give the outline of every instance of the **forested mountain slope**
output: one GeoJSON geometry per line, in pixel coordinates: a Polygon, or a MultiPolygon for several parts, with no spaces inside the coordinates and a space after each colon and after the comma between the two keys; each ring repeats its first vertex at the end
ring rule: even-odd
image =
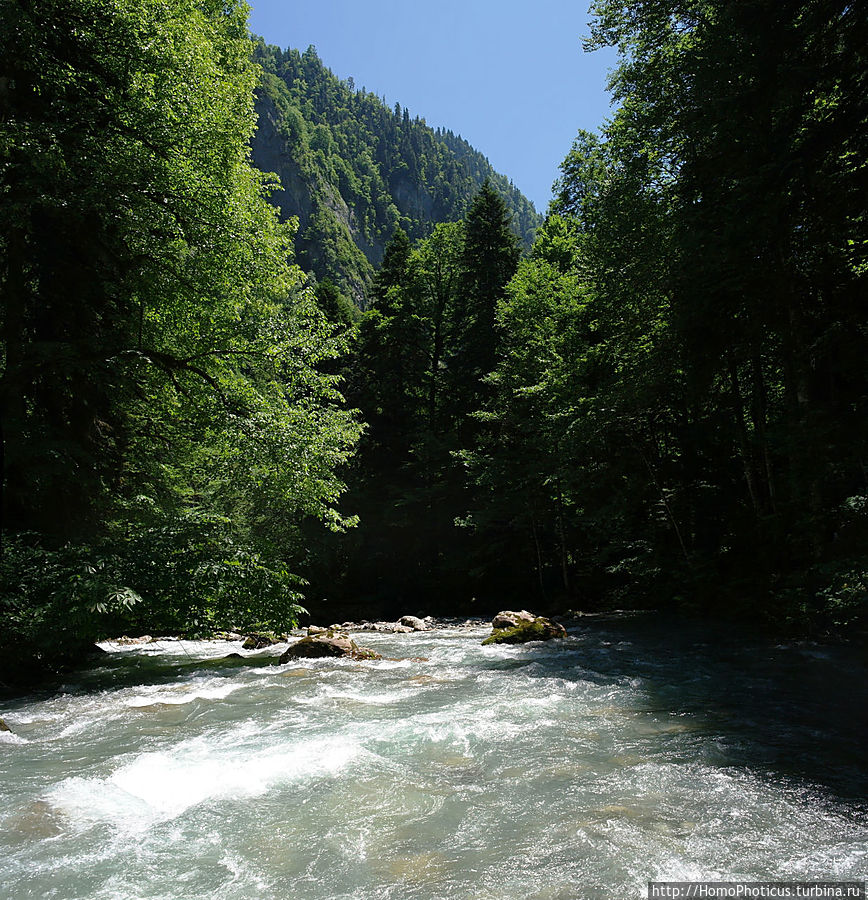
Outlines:
{"type": "Polygon", "coordinates": [[[299,264],[319,278],[328,278],[359,305],[365,305],[365,290],[392,234],[400,226],[412,240],[427,236],[435,223],[459,220],[467,211],[470,201],[486,178],[503,195],[511,212],[515,232],[528,247],[541,220],[534,207],[506,177],[495,172],[486,158],[456,134],[431,127],[397,103],[391,110],[382,99],[348,81],[341,81],[322,63],[312,46],[302,53],[293,49],[284,51],[258,41],[254,56],[264,70],[257,96],[258,129],[253,140],[253,160],[258,169],[279,174],[282,187],[271,199],[280,207],[282,217],[298,216],[299,226],[296,242],[299,264]]]}

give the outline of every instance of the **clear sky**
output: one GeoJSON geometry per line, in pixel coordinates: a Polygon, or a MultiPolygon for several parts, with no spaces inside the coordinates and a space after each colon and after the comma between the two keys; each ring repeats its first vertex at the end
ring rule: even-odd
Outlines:
{"type": "Polygon", "coordinates": [[[356,86],[385,97],[391,107],[396,101],[433,127],[442,126],[462,136],[484,155],[544,212],[551,196],[551,186],[579,128],[595,131],[611,112],[606,88],[607,74],[616,61],[613,51],[582,52],[581,41],[588,32],[587,0],[364,0],[248,0],[252,7],[250,29],[271,44],[303,50],[313,43],[325,65],[341,78],[354,77],[356,86]]]}

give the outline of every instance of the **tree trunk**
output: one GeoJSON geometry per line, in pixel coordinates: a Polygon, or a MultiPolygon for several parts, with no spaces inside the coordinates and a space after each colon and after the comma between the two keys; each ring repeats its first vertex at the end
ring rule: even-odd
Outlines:
{"type": "Polygon", "coordinates": [[[751,362],[752,378],[752,399],[751,406],[754,429],[765,474],[765,485],[769,509],[772,513],[776,512],[776,490],[768,443],[766,426],[767,420],[767,393],[760,355],[754,355],[751,362]]]}
{"type": "Polygon", "coordinates": [[[566,540],[563,507],[563,496],[560,484],[560,479],[557,480],[557,517],[560,546],[560,557],[563,586],[568,598],[572,596],[572,589],[566,540]]]}

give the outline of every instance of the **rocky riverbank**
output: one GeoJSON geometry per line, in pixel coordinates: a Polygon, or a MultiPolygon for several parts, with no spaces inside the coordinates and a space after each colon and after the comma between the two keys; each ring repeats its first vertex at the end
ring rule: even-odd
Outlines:
{"type": "MultiPolygon", "coordinates": [[[[228,642],[242,642],[241,650],[253,651],[284,644],[290,645],[280,658],[282,662],[289,658],[308,657],[351,656],[355,658],[377,658],[374,652],[357,644],[349,635],[363,633],[398,634],[430,631],[440,628],[476,630],[488,623],[483,619],[440,619],[428,616],[405,615],[394,621],[347,621],[326,626],[312,624],[304,628],[297,628],[287,632],[218,632],[211,636],[211,640],[224,640],[228,642]]],[[[522,643],[566,637],[564,626],[525,610],[517,611],[502,611],[491,620],[492,634],[483,643],[522,643]]],[[[181,640],[177,637],[156,637],[149,635],[134,637],[125,635],[104,643],[117,646],[132,646],[181,640]]]]}

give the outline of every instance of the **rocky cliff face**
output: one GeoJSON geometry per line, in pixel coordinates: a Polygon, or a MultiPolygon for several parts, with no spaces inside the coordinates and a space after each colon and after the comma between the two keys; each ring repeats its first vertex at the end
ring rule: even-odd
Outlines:
{"type": "Polygon", "coordinates": [[[299,219],[299,231],[303,231],[309,223],[312,207],[312,195],[310,186],[302,175],[298,164],[293,158],[290,146],[279,128],[280,114],[272,98],[265,91],[257,95],[256,108],[258,122],[252,143],[252,157],[255,166],[262,171],[277,173],[282,187],[271,196],[272,203],[281,210],[281,217],[284,221],[293,215],[299,219]]]}
{"type": "Polygon", "coordinates": [[[291,139],[282,127],[281,113],[269,93],[260,90],[255,104],[259,122],[252,143],[252,160],[261,171],[277,173],[282,187],[270,196],[271,202],[278,207],[282,221],[295,217],[298,221],[296,248],[298,263],[319,278],[332,278],[358,306],[364,308],[366,290],[374,271],[382,257],[384,246],[368,242],[354,225],[356,216],[336,187],[315,170],[306,172],[291,139]],[[346,254],[344,259],[336,258],[331,266],[325,261],[322,244],[335,229],[344,239],[338,243],[358,247],[365,259],[360,259],[354,254],[346,254]],[[322,218],[328,221],[323,228],[322,218]]]}

